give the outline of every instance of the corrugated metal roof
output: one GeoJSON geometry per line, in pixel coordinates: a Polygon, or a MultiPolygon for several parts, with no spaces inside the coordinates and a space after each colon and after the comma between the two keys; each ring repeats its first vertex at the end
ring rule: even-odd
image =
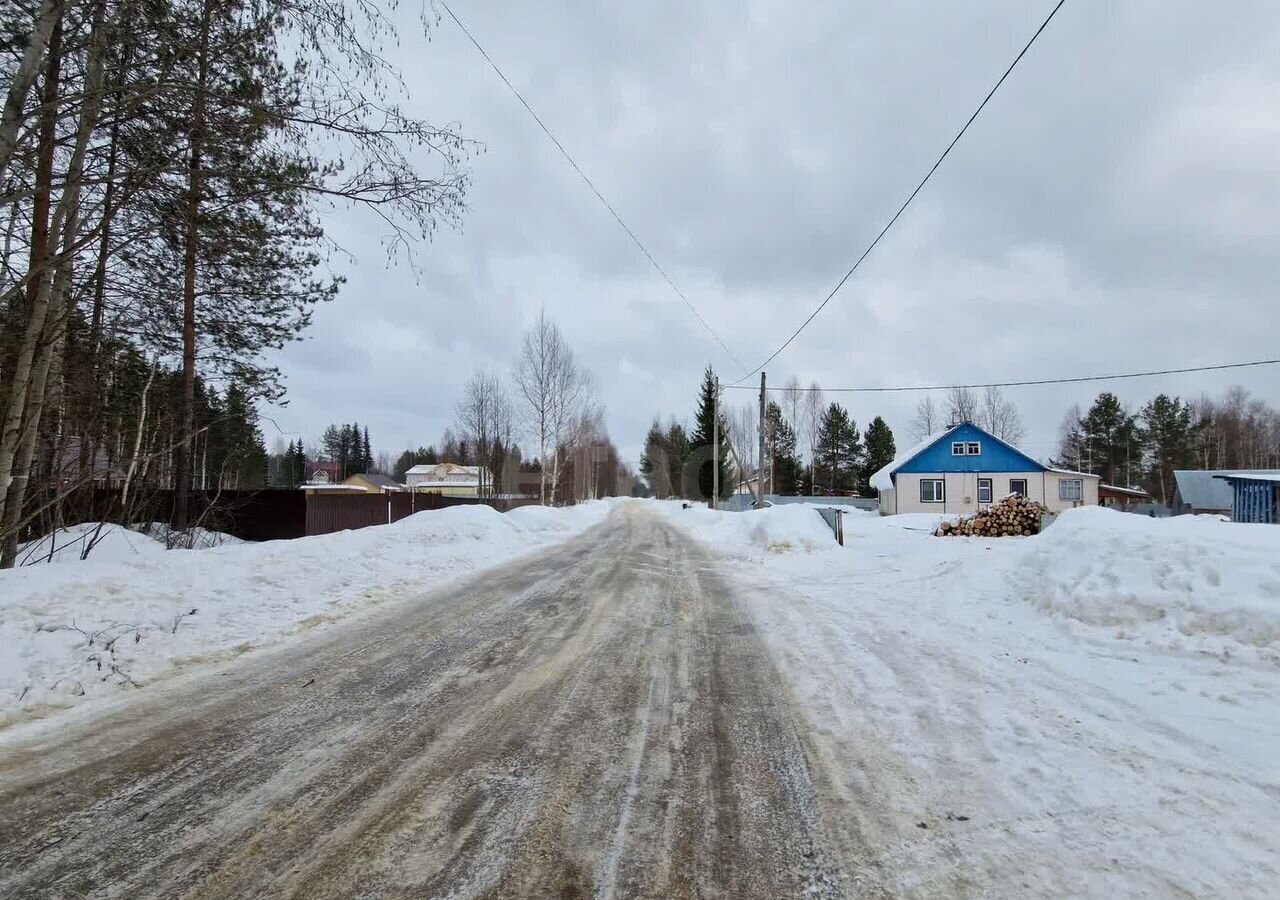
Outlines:
{"type": "Polygon", "coordinates": [[[1214,476],[1217,478],[1229,481],[1232,480],[1241,480],[1274,483],[1280,483],[1280,471],[1242,471],[1214,476]]]}
{"type": "Polygon", "coordinates": [[[1175,470],[1174,474],[1179,499],[1183,505],[1198,510],[1228,511],[1232,508],[1233,494],[1229,483],[1217,476],[1231,475],[1280,476],[1280,470],[1175,470]]]}

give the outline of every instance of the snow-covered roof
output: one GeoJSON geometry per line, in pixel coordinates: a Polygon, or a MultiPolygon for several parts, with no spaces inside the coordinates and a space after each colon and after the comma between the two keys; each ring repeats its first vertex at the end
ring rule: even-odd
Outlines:
{"type": "Polygon", "coordinates": [[[951,432],[956,430],[961,425],[957,425],[950,428],[930,435],[909,449],[900,452],[891,462],[874,473],[870,478],[870,485],[878,491],[885,491],[893,489],[892,473],[951,432]]]}
{"type": "Polygon", "coordinates": [[[300,485],[300,489],[309,490],[355,491],[366,492],[368,488],[360,485],[341,483],[320,482],[316,483],[305,483],[300,485]]]}
{"type": "Polygon", "coordinates": [[[1057,474],[1083,478],[1095,478],[1100,479],[1100,475],[1084,472],[1045,466],[1045,470],[1057,474]]]}
{"type": "Polygon", "coordinates": [[[1141,488],[1133,487],[1124,487],[1110,484],[1102,483],[1099,489],[1112,492],[1126,494],[1137,497],[1151,497],[1150,493],[1141,488]]]}
{"type": "Polygon", "coordinates": [[[452,463],[441,463],[439,464],[418,464],[408,469],[405,474],[426,475],[449,474],[466,474],[479,476],[480,466],[468,466],[452,463]]]}

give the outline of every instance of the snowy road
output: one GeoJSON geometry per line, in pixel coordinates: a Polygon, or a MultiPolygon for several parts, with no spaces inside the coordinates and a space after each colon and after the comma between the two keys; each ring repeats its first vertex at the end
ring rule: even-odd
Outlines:
{"type": "Polygon", "coordinates": [[[810,767],[807,731],[749,618],[726,589],[706,552],[650,508],[621,505],[604,523],[554,549],[424,596],[419,602],[194,681],[167,687],[108,714],[6,748],[0,762],[0,893],[6,898],[159,897],[747,897],[843,896],[842,867],[823,838],[823,775],[810,767]]]}

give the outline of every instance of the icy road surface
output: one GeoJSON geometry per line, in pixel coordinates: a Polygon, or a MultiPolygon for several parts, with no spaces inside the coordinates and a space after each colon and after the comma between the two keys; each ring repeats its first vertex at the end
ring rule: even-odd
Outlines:
{"type": "Polygon", "coordinates": [[[556,548],[424,596],[418,603],[148,696],[72,727],[52,728],[0,753],[0,896],[8,898],[155,897],[212,898],[817,897],[845,895],[841,864],[823,836],[824,775],[810,767],[805,727],[749,618],[723,584],[706,552],[651,508],[623,504],[602,524],[556,548]]]}

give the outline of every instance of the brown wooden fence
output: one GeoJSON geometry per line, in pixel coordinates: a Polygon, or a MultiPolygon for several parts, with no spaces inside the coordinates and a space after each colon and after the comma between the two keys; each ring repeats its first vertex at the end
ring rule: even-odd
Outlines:
{"type": "Polygon", "coordinates": [[[344,494],[315,492],[306,495],[306,535],[315,535],[392,523],[418,512],[465,505],[489,505],[501,512],[527,505],[536,505],[538,501],[532,498],[496,498],[446,497],[434,492],[398,492],[386,494],[344,494]]]}
{"type": "MultiPolygon", "coordinates": [[[[254,490],[192,491],[190,498],[191,523],[251,541],[298,538],[306,534],[306,497],[298,490],[261,489],[254,490]]],[[[61,496],[58,524],[105,521],[129,525],[173,521],[173,490],[144,487],[135,490],[129,500],[127,509],[123,508],[120,489],[89,485],[61,496]]],[[[49,513],[34,520],[20,535],[20,540],[30,540],[52,529],[55,523],[52,518],[53,493],[31,497],[34,507],[50,507],[49,513]]]]}

